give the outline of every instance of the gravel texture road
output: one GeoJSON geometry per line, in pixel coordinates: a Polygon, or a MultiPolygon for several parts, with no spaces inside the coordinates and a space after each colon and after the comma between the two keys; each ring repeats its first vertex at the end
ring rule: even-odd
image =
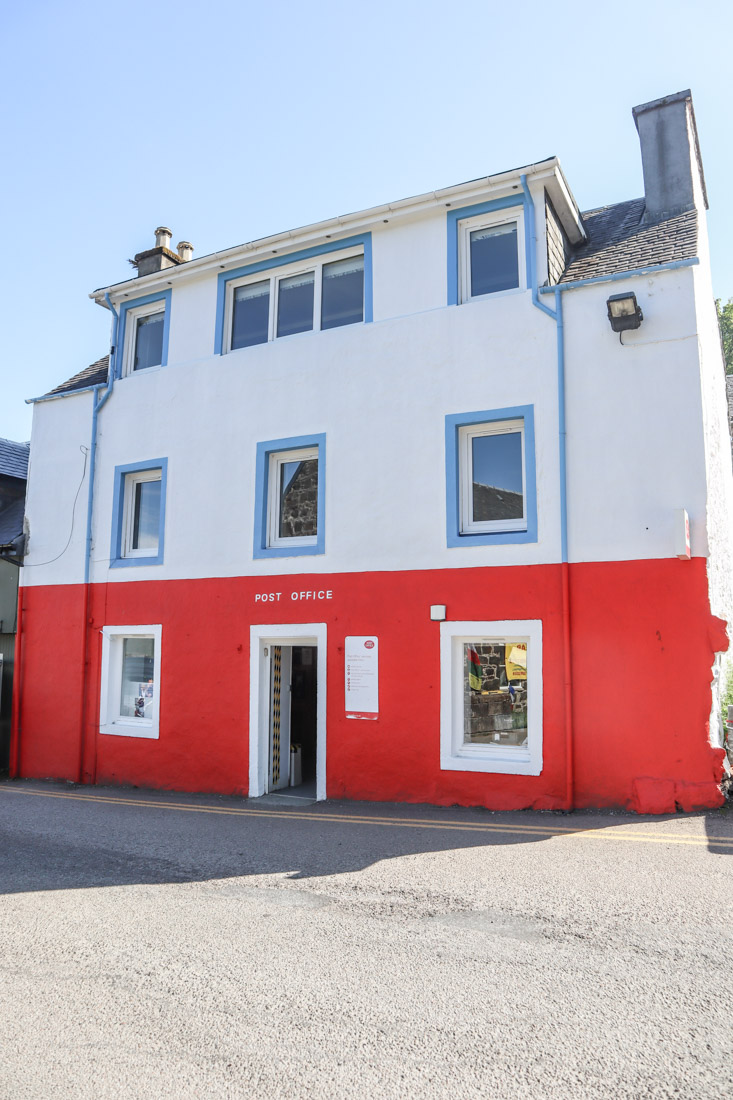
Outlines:
{"type": "Polygon", "coordinates": [[[651,819],[611,813],[539,814],[358,803],[305,804],[23,782],[0,783],[0,929],[0,1096],[10,1098],[288,1098],[613,1098],[727,1098],[733,1094],[733,812],[651,819]]]}

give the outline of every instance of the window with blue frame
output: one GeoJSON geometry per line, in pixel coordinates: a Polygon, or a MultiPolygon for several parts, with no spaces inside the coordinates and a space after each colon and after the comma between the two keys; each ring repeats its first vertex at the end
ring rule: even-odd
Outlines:
{"type": "Polygon", "coordinates": [[[254,554],[255,558],[325,553],[325,434],[306,437],[292,437],[258,444],[256,466],[256,508],[254,554]]]}
{"type": "Polygon", "coordinates": [[[113,507],[113,522],[111,556],[112,567],[159,564],[163,563],[167,466],[166,458],[116,467],[113,507]]]}
{"type": "Polygon", "coordinates": [[[171,294],[170,290],[122,303],[120,310],[120,332],[119,337],[121,350],[119,374],[127,376],[142,371],[167,364],[171,294]]]}
{"type": "Polygon", "coordinates": [[[448,546],[483,545],[504,542],[537,541],[536,483],[533,406],[446,416],[447,530],[448,546]]]}

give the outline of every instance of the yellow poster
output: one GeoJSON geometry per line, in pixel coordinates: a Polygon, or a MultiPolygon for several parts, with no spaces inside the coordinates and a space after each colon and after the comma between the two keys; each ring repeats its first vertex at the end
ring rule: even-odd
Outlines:
{"type": "Polygon", "coordinates": [[[527,679],[527,643],[507,643],[505,660],[506,674],[508,680],[527,679]]]}

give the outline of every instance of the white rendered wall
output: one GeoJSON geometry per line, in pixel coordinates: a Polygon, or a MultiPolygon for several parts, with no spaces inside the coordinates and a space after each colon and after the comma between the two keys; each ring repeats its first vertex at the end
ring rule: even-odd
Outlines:
{"type": "Polygon", "coordinates": [[[92,393],[85,392],[34,405],[26,503],[26,517],[30,534],[21,580],[22,585],[78,583],[83,580],[86,530],[89,465],[88,455],[91,439],[92,393]],[[85,468],[85,456],[81,448],[87,451],[85,468]],[[42,564],[57,559],[48,566],[42,564]]]}
{"type": "MultiPolygon", "coordinates": [[[[95,581],[448,568],[557,562],[560,554],[556,331],[553,321],[532,306],[529,291],[446,308],[446,214],[432,211],[424,217],[373,231],[375,323],[286,338],[213,357],[217,273],[174,287],[168,364],[118,381],[99,418],[91,579],[95,581]],[[539,538],[536,543],[447,548],[446,540],[444,416],[515,406],[534,405],[539,538]],[[253,560],[256,444],[260,441],[326,432],[326,551],[324,555],[253,560]],[[109,569],[115,465],[168,458],[165,560],[161,565],[109,569]]],[[[644,324],[621,345],[606,319],[606,297],[627,287],[626,281],[564,292],[567,356],[569,539],[571,560],[607,561],[674,556],[674,512],[685,507],[691,517],[693,554],[706,555],[706,470],[693,275],[686,269],[628,281],[644,309],[644,324]]],[[[29,507],[32,529],[32,562],[49,560],[75,492],[82,461],[77,444],[90,441],[91,397],[84,396],[36,405],[32,457],[47,473],[31,480],[29,507]]],[[[78,503],[74,541],[62,559],[46,567],[25,571],[25,585],[82,581],[86,486],[78,503]]]]}
{"type": "Polygon", "coordinates": [[[703,442],[697,330],[691,269],[684,269],[586,287],[564,293],[566,352],[569,555],[571,561],[626,560],[674,556],[675,510],[685,508],[690,516],[692,556],[707,555],[705,458],[703,442]],[[623,347],[607,320],[607,296],[633,290],[645,316],[639,330],[623,333],[623,347]]]}

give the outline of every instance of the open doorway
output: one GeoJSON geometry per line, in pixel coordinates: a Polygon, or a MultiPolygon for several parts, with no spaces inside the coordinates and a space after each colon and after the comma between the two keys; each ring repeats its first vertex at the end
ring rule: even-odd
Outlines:
{"type": "Polygon", "coordinates": [[[270,684],[268,764],[268,792],[289,790],[306,797],[316,798],[317,730],[317,646],[271,644],[270,649],[270,684]]]}
{"type": "Polygon", "coordinates": [[[326,763],[325,624],[305,624],[301,626],[251,626],[250,765],[249,795],[255,797],[270,793],[322,800],[326,797],[325,768],[326,763]]]}

